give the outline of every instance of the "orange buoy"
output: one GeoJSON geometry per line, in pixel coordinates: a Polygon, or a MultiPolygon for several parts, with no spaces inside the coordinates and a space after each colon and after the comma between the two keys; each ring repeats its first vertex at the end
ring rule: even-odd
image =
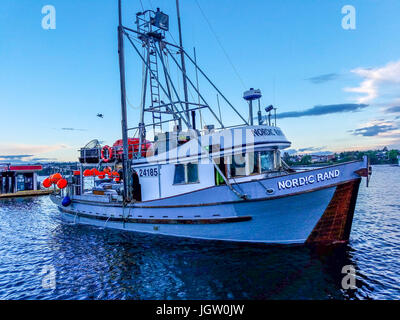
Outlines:
{"type": "Polygon", "coordinates": [[[88,169],[86,169],[85,171],[84,169],[83,175],[86,177],[93,176],[93,174],[92,170],[88,169]]]}
{"type": "Polygon", "coordinates": [[[115,180],[115,182],[119,183],[120,182],[120,178],[118,177],[117,177],[113,180],[115,180]]]}
{"type": "Polygon", "coordinates": [[[95,175],[97,176],[101,174],[100,171],[99,172],[97,168],[93,168],[92,171],[94,176],[95,175]]]}
{"type": "Polygon", "coordinates": [[[112,174],[113,177],[119,177],[119,173],[117,171],[113,171],[112,174]]]}
{"type": "Polygon", "coordinates": [[[46,188],[50,188],[52,184],[52,183],[49,177],[45,179],[42,183],[42,185],[46,188]]]}
{"type": "Polygon", "coordinates": [[[64,189],[68,184],[67,180],[63,178],[61,179],[57,182],[57,187],[60,189],[64,189]]]}
{"type": "Polygon", "coordinates": [[[80,175],[80,171],[78,170],[74,170],[73,173],[74,176],[79,176],[80,175]]]}
{"type": "Polygon", "coordinates": [[[104,179],[105,178],[105,174],[102,172],[100,172],[98,176],[99,179],[104,179]]]}
{"type": "Polygon", "coordinates": [[[60,173],[56,173],[52,175],[51,175],[50,179],[53,184],[56,184],[61,178],[62,180],[62,175],[60,173]]]}

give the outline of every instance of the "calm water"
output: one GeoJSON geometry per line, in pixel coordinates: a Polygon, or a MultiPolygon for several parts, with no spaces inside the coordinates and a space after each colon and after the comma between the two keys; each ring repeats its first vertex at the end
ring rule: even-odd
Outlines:
{"type": "Polygon", "coordinates": [[[366,188],[363,180],[355,215],[350,244],[333,250],[318,251],[303,247],[286,247],[280,248],[228,245],[139,235],[84,226],[69,225],[61,221],[59,212],[47,197],[0,201],[0,299],[331,299],[400,299],[400,293],[400,167],[375,166],[370,188],[366,188]],[[342,266],[352,264],[357,269],[357,290],[341,290],[342,266]],[[43,289],[41,270],[49,264],[56,269],[56,289],[43,289]]]}

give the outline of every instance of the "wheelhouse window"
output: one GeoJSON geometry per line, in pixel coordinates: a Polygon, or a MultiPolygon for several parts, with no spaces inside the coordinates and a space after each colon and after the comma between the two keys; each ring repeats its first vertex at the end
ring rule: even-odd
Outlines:
{"type": "Polygon", "coordinates": [[[260,162],[261,172],[266,172],[275,170],[276,167],[275,162],[275,152],[273,151],[261,151],[263,152],[259,152],[260,158],[260,162]]]}
{"type": "Polygon", "coordinates": [[[246,154],[244,153],[240,154],[237,154],[231,157],[230,172],[230,173],[232,177],[239,176],[245,176],[246,174],[246,154]]]}
{"type": "Polygon", "coordinates": [[[198,169],[198,164],[193,163],[190,163],[186,164],[175,164],[174,183],[172,184],[182,184],[197,183],[199,182],[198,169]]]}
{"type": "Polygon", "coordinates": [[[228,158],[230,165],[230,177],[236,177],[252,175],[274,171],[279,170],[281,163],[280,154],[279,150],[270,150],[266,151],[261,151],[244,153],[235,155],[228,158]]]}
{"type": "Polygon", "coordinates": [[[260,171],[260,166],[259,153],[257,152],[253,153],[248,153],[248,154],[249,174],[258,174],[260,171]]]}

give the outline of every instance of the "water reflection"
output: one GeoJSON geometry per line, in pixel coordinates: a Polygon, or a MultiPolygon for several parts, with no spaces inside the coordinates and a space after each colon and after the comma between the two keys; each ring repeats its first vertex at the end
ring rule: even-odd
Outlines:
{"type": "Polygon", "coordinates": [[[329,248],[250,246],[159,237],[109,230],[87,226],[71,225],[61,221],[59,212],[47,197],[31,199],[12,199],[0,201],[0,299],[332,299],[396,299],[400,297],[400,279],[398,273],[400,266],[400,231],[398,227],[400,223],[398,193],[393,192],[393,187],[400,179],[400,170],[385,166],[375,167],[371,187],[367,189],[362,185],[355,215],[350,244],[329,248]],[[343,290],[341,284],[344,275],[341,271],[344,265],[353,265],[357,272],[357,290],[343,290]],[[41,270],[47,265],[54,266],[57,273],[55,290],[43,289],[41,270]]]}
{"type": "Polygon", "coordinates": [[[73,296],[83,298],[163,299],[320,299],[333,298],[337,299],[354,298],[341,290],[342,266],[350,264],[358,268],[351,258],[350,246],[342,246],[323,250],[304,247],[271,247],[213,243],[133,234],[84,226],[60,225],[53,234],[52,251],[58,253],[54,258],[55,266],[59,273],[57,289],[54,293],[57,298],[67,298],[73,296]]]}

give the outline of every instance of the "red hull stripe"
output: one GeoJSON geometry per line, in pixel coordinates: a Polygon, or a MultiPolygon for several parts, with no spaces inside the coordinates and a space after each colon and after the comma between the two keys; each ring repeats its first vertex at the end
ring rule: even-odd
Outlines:
{"type": "Polygon", "coordinates": [[[19,166],[9,166],[9,170],[12,171],[39,171],[43,169],[44,168],[40,165],[23,165],[19,166]]]}

